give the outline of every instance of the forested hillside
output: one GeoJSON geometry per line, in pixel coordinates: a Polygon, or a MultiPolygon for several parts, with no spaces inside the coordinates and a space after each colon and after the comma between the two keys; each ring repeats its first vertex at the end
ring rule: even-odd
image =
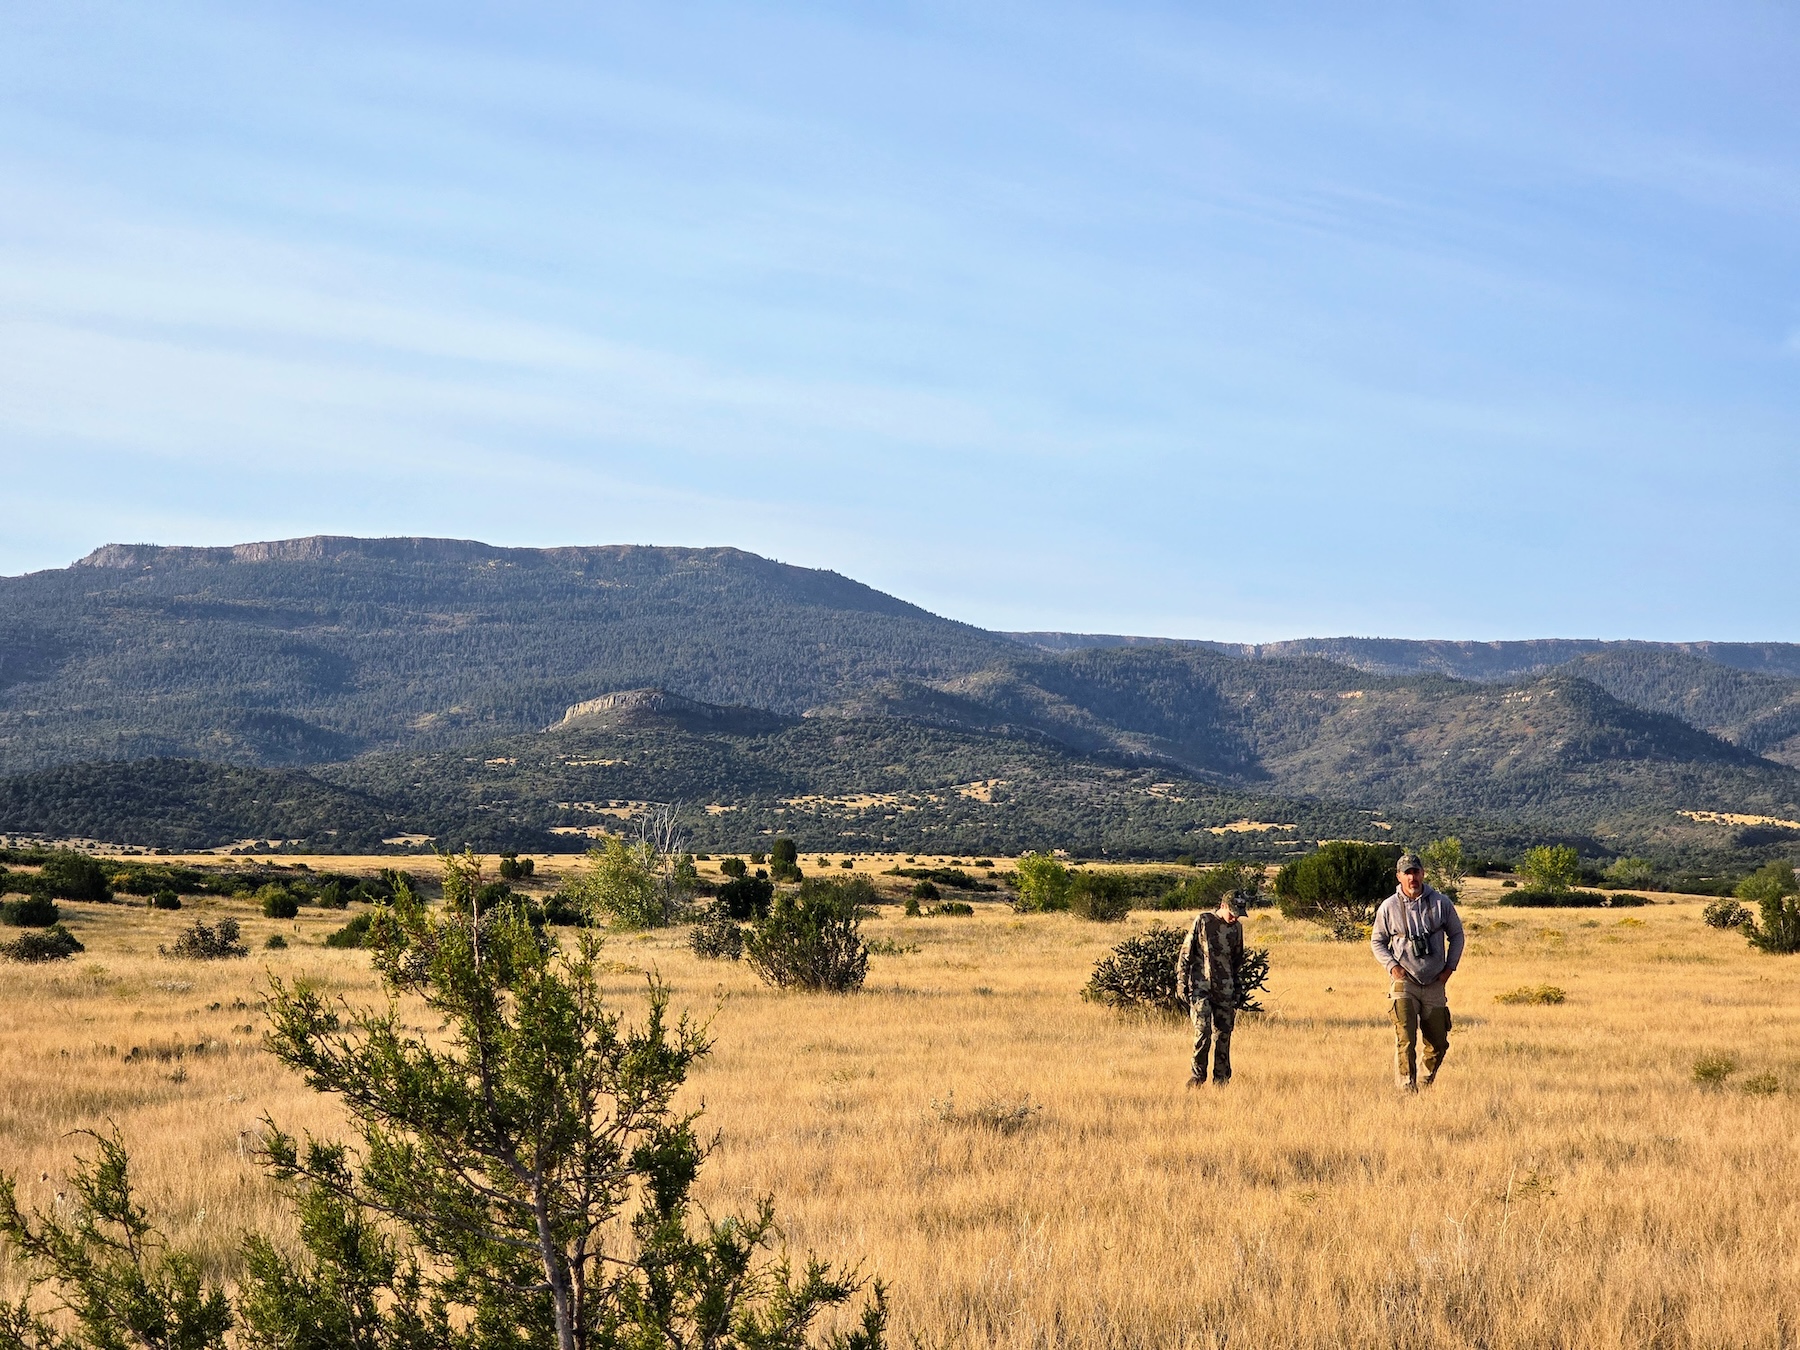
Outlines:
{"type": "Polygon", "coordinates": [[[1245,832],[1237,842],[1280,853],[1316,838],[1444,827],[1493,842],[1556,835],[1594,852],[1784,847],[1800,809],[1800,677],[1800,648],[1782,644],[1492,643],[1319,639],[1253,647],[1073,634],[993,634],[940,617],[832,573],[789,567],[734,550],[624,547],[507,550],[459,540],[313,538],[215,549],[107,546],[71,568],[0,580],[0,775],[0,830],[142,839],[335,838],[346,846],[406,833],[538,847],[626,820],[635,801],[685,799],[705,840],[744,842],[777,828],[799,831],[810,846],[1003,849],[1054,840],[1092,852],[1208,853],[1238,819],[1294,828],[1245,832]]]}
{"type": "Polygon", "coordinates": [[[942,618],[831,573],[791,567],[734,550],[609,547],[531,550],[452,541],[315,539],[224,550],[110,546],[69,568],[0,581],[0,773],[81,760],[180,755],[238,764],[314,764],[381,747],[453,745],[500,733],[542,727],[573,703],[616,689],[655,685],[704,701],[795,712],[894,674],[933,679],[973,670],[1016,648],[1002,638],[942,618]]]}

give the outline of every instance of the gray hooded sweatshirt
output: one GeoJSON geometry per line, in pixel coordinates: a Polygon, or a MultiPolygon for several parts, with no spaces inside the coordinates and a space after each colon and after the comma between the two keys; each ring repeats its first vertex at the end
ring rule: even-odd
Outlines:
{"type": "Polygon", "coordinates": [[[1398,964],[1416,984],[1432,984],[1444,970],[1456,970],[1466,945],[1463,927],[1453,903],[1444,895],[1428,885],[1417,900],[1408,900],[1398,889],[1378,906],[1370,941],[1372,953],[1385,971],[1398,964]],[[1425,938],[1426,955],[1414,955],[1412,938],[1425,938]]]}

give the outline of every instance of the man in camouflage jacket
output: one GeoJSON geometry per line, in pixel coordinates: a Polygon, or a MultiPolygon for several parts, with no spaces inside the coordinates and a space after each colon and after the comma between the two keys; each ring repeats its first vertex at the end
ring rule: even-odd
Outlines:
{"type": "Polygon", "coordinates": [[[1243,928],[1239,920],[1242,901],[1230,894],[1222,899],[1217,910],[1201,913],[1193,923],[1180,950],[1176,970],[1176,993],[1189,1008],[1195,1033],[1190,1088],[1206,1083],[1209,1051],[1213,1054],[1213,1082],[1222,1085],[1231,1079],[1230,1048],[1236,1013],[1236,977],[1244,956],[1243,928]]]}

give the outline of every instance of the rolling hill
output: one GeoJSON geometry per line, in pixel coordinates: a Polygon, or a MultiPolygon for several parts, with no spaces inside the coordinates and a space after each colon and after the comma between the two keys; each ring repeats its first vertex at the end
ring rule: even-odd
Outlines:
{"type": "Polygon", "coordinates": [[[1016,647],[1001,637],[942,618],[831,573],[791,567],[731,549],[637,548],[503,549],[463,541],[318,538],[222,549],[107,546],[68,568],[0,580],[0,774],[82,760],[185,756],[246,765],[298,765],[334,761],[376,748],[446,746],[543,726],[575,702],[612,690],[654,685],[702,701],[797,712],[859,685],[897,675],[931,679],[981,668],[1016,647]]]}
{"type": "Polygon", "coordinates": [[[69,568],[0,580],[0,774],[0,831],[127,836],[373,840],[405,833],[540,846],[625,819],[635,801],[680,799],[695,805],[698,835],[723,847],[781,829],[802,831],[807,845],[994,851],[1054,840],[1089,852],[1202,853],[1227,845],[1282,851],[1315,839],[1455,827],[1498,848],[1536,837],[1574,838],[1591,852],[1700,853],[1786,847],[1786,821],[1799,818],[1800,648],[1783,644],[1475,643],[1322,638],[1254,647],[1075,634],[998,634],[948,620],[848,579],[728,550],[628,546],[507,550],[462,540],[315,538],[221,548],[106,546],[69,568]],[[1293,829],[1231,832],[1243,820],[1293,829]]]}

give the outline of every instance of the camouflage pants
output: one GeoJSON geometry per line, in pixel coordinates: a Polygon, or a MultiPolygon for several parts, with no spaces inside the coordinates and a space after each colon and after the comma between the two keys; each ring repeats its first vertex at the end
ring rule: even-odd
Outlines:
{"type": "Polygon", "coordinates": [[[1396,1038],[1395,1061],[1396,1087],[1408,1091],[1418,1084],[1417,1044],[1422,1032],[1426,1045],[1424,1056],[1424,1083],[1428,1086],[1433,1082],[1448,1051],[1451,1017],[1443,985],[1421,986],[1408,980],[1395,983],[1391,995],[1391,1009],[1396,1038]]]}
{"type": "Polygon", "coordinates": [[[1209,1052],[1212,1058],[1213,1078],[1216,1083],[1228,1082],[1232,1075],[1230,1053],[1236,1010],[1229,995],[1208,998],[1201,994],[1189,1004],[1195,1035],[1192,1068],[1192,1079],[1203,1083],[1207,1080],[1209,1052]]]}

